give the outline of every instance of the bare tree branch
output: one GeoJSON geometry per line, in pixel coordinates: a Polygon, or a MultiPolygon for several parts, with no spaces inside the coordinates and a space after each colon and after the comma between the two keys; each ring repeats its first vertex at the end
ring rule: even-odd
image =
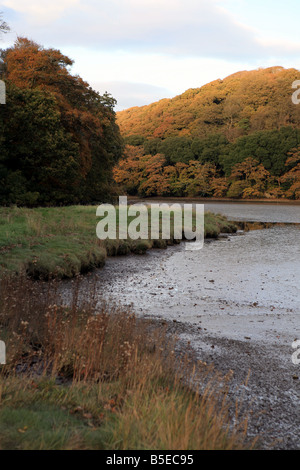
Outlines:
{"type": "Polygon", "coordinates": [[[2,19],[2,12],[0,12],[0,34],[2,33],[6,33],[11,30],[10,29],[9,25],[2,19]]]}

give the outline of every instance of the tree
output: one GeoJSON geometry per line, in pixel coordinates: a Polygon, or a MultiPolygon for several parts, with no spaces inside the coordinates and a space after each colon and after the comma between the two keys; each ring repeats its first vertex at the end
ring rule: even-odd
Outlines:
{"type": "Polygon", "coordinates": [[[138,192],[140,196],[156,196],[154,195],[162,196],[167,195],[169,190],[169,184],[168,180],[164,176],[164,166],[166,162],[165,156],[161,154],[157,154],[154,156],[148,155],[141,157],[141,181],[138,192]]]}
{"type": "Polygon", "coordinates": [[[173,164],[177,162],[182,162],[187,163],[192,160],[194,156],[191,147],[191,139],[187,137],[169,137],[159,143],[157,149],[158,153],[164,154],[168,163],[173,164]]]}
{"type": "Polygon", "coordinates": [[[0,11],[0,34],[4,33],[8,33],[6,32],[10,31],[10,27],[8,25],[2,18],[2,14],[0,11]]]}
{"type": "Polygon", "coordinates": [[[281,183],[288,183],[290,186],[286,192],[286,195],[294,199],[300,199],[300,147],[294,149],[290,152],[286,162],[286,167],[290,168],[288,172],[281,177],[281,183]]]}
{"type": "Polygon", "coordinates": [[[124,156],[119,161],[115,167],[114,166],[113,174],[115,182],[120,185],[122,189],[124,188],[128,193],[134,195],[138,192],[141,179],[141,172],[142,170],[141,159],[143,156],[143,147],[137,147],[130,145],[125,146],[124,156]]]}
{"type": "Polygon", "coordinates": [[[280,176],[286,171],[285,162],[289,151],[297,145],[300,139],[300,131],[291,127],[284,127],[279,130],[275,130],[261,131],[245,136],[239,138],[234,142],[229,145],[223,147],[220,152],[219,161],[224,173],[229,176],[234,165],[242,162],[247,158],[251,156],[255,158],[260,163],[274,176],[280,176]]]}
{"type": "Polygon", "coordinates": [[[213,197],[225,197],[227,193],[229,184],[227,178],[223,177],[213,177],[210,182],[211,189],[213,192],[213,197]]]}
{"type": "MultiPolygon", "coordinates": [[[[231,178],[234,182],[238,181],[242,181],[242,185],[240,185],[241,192],[242,198],[259,197],[263,196],[267,185],[270,174],[255,158],[249,157],[241,163],[235,165],[231,173],[230,180],[231,178]]],[[[236,190],[239,185],[235,185],[236,190]]]]}
{"type": "MultiPolygon", "coordinates": [[[[69,157],[74,157],[72,146],[76,149],[77,183],[69,186],[69,199],[86,203],[107,200],[111,194],[112,174],[113,167],[121,156],[123,148],[122,140],[116,122],[114,108],[116,100],[107,93],[101,95],[93,89],[77,75],[73,76],[70,71],[73,61],[56,49],[47,49],[26,38],[18,38],[14,46],[2,52],[6,67],[5,77],[8,85],[11,84],[21,91],[38,91],[52,101],[51,109],[55,106],[59,121],[62,143],[66,137],[73,145],[63,151],[69,152],[69,157]]],[[[36,113],[41,121],[40,129],[46,130],[42,123],[47,121],[47,109],[42,106],[44,114],[36,113]]],[[[68,177],[63,175],[67,153],[61,161],[60,178],[68,177]]],[[[53,146],[49,145],[49,149],[52,153],[52,159],[56,159],[53,146]]],[[[31,139],[34,147],[35,136],[32,132],[31,139]]],[[[44,200],[49,199],[48,195],[44,200]]]]}
{"type": "Polygon", "coordinates": [[[222,134],[213,134],[201,139],[197,138],[192,141],[191,148],[194,155],[194,159],[198,160],[202,163],[214,163],[218,169],[220,165],[219,159],[220,155],[224,154],[229,143],[225,136],[222,134]]]}
{"type": "Polygon", "coordinates": [[[80,158],[78,145],[72,141],[71,135],[66,132],[62,126],[60,117],[55,98],[50,93],[40,90],[22,90],[8,82],[7,91],[7,103],[1,112],[0,131],[0,204],[17,204],[21,205],[50,204],[78,202],[79,198],[78,191],[82,182],[82,178],[79,172],[80,158]]]}
{"type": "Polygon", "coordinates": [[[211,179],[216,176],[216,169],[214,165],[208,163],[202,164],[197,161],[191,161],[187,167],[181,172],[180,178],[185,184],[185,191],[187,196],[204,196],[202,197],[211,196],[212,190],[210,183],[211,179]]]}

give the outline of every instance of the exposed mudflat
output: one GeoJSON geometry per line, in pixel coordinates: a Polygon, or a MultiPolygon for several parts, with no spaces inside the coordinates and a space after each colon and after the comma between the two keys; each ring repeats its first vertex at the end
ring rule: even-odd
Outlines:
{"type": "Polygon", "coordinates": [[[100,298],[104,297],[125,306],[130,304],[139,316],[168,322],[184,344],[190,343],[197,358],[210,364],[223,374],[233,371],[229,392],[233,412],[237,401],[242,415],[248,413],[248,437],[260,436],[259,446],[264,449],[300,449],[300,366],[292,363],[292,342],[300,337],[300,299],[299,226],[275,227],[265,230],[258,230],[205,243],[204,249],[197,251],[186,251],[183,244],[163,250],[151,250],[144,256],[131,255],[126,257],[109,258],[105,267],[86,278],[82,284],[96,283],[100,298]]]}

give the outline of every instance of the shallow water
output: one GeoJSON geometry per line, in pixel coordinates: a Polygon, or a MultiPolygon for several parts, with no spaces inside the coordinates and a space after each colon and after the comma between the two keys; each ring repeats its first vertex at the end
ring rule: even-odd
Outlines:
{"type": "MultiPolygon", "coordinates": [[[[249,203],[243,201],[235,202],[228,201],[224,202],[217,202],[195,199],[173,199],[171,200],[166,198],[161,202],[187,204],[193,203],[204,204],[205,208],[205,211],[210,211],[216,213],[220,213],[232,220],[259,221],[260,222],[287,223],[300,223],[300,202],[286,203],[274,203],[270,202],[262,203],[257,202],[249,203]]],[[[152,202],[158,203],[158,201],[148,199],[139,201],[149,204],[152,202]]]]}
{"type": "Polygon", "coordinates": [[[205,204],[205,210],[209,210],[215,213],[221,213],[234,220],[242,220],[253,221],[287,223],[300,223],[300,205],[296,205],[265,203],[219,203],[209,202],[205,204]]]}

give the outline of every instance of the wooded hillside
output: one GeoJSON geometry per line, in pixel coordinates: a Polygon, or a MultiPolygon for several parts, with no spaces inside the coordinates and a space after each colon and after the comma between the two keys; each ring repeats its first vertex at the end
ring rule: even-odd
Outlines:
{"type": "Polygon", "coordinates": [[[271,198],[286,197],[294,199],[300,198],[300,107],[292,103],[292,83],[300,77],[300,70],[277,67],[246,72],[240,72],[230,76],[223,80],[217,80],[197,89],[191,89],[172,99],[165,99],[147,106],[133,108],[117,113],[117,121],[127,144],[125,155],[114,169],[115,180],[129,193],[144,196],[202,196],[248,198],[266,197],[271,198]]]}

